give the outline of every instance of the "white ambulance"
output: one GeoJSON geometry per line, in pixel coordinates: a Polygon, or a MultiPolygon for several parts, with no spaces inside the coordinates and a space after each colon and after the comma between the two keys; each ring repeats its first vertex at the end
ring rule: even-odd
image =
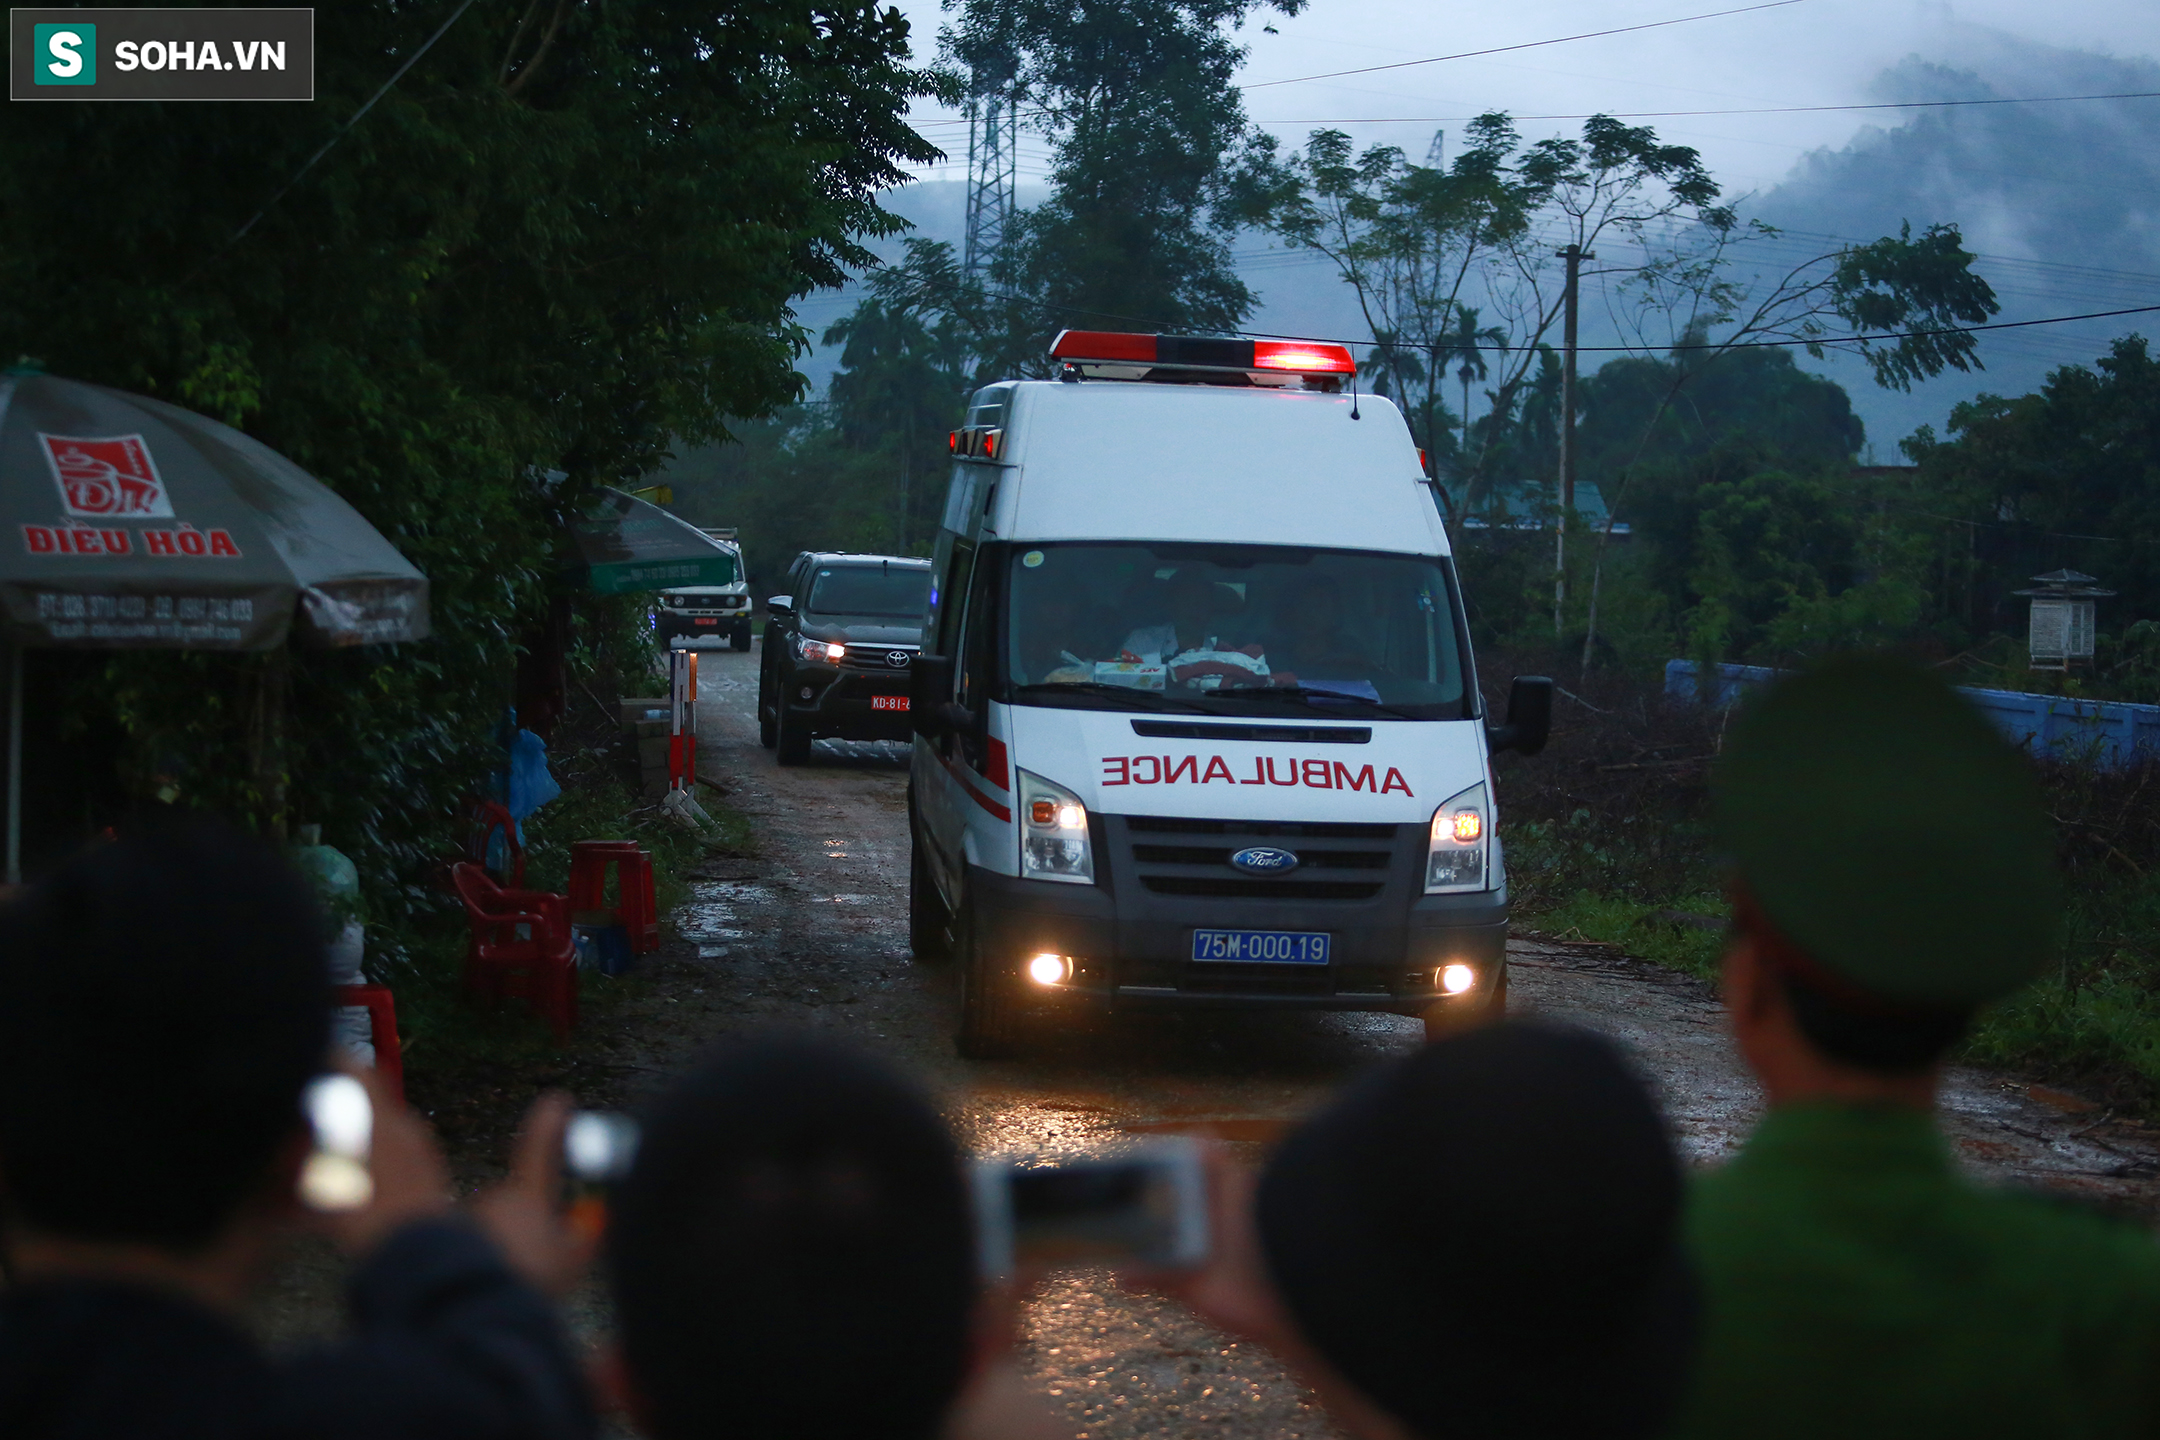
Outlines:
{"type": "Polygon", "coordinates": [[[976,391],[955,449],[923,652],[912,669],[911,938],[918,955],[950,953],[961,969],[960,1052],[975,1058],[1011,1053],[1037,1012],[1055,1004],[1312,1008],[1420,1015],[1431,1032],[1504,1002],[1507,901],[1488,755],[1498,748],[1538,751],[1550,722],[1551,682],[1517,679],[1505,725],[1485,723],[1446,531],[1405,420],[1390,401],[1355,393],[1353,357],[1340,345],[1068,331],[1054,342],[1057,379],[998,383],[976,391]]]}

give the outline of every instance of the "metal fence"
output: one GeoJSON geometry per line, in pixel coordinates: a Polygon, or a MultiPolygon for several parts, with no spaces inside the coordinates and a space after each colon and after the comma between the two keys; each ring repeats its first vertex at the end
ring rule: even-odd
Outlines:
{"type": "MultiPolygon", "coordinates": [[[[2013,742],[2058,759],[2080,761],[2102,768],[2116,768],[2138,758],[2160,759],[2160,706],[2095,701],[1961,686],[1960,690],[2013,742]]],[[[1787,672],[1767,667],[1719,664],[1712,684],[1699,683],[1697,662],[1675,658],[1665,667],[1665,692],[1672,698],[1727,707],[1737,702],[1748,690],[1787,672]]]]}

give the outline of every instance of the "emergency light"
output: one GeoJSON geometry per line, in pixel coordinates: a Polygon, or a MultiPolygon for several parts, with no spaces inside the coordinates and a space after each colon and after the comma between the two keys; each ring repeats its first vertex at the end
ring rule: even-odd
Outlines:
{"type": "Polygon", "coordinates": [[[1302,380],[1308,387],[1332,390],[1355,372],[1355,362],[1347,346],[1332,343],[1065,330],[1052,342],[1051,355],[1072,378],[1175,380],[1242,373],[1251,383],[1279,386],[1302,380]]]}

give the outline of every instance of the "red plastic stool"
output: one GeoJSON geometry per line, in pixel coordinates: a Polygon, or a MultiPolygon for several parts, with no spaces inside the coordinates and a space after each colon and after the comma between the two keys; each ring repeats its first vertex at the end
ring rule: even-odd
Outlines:
{"type": "Polygon", "coordinates": [[[659,946],[659,934],[651,856],[631,841],[590,840],[573,843],[567,905],[572,913],[612,910],[616,921],[626,930],[633,954],[647,954],[659,946]],[[613,908],[604,904],[609,866],[615,866],[618,900],[613,908]]]}
{"type": "Polygon", "coordinates": [[[389,988],[378,985],[335,986],[335,1002],[339,1007],[364,1006],[369,1012],[376,1073],[401,1104],[404,1098],[401,1050],[393,995],[389,988]]]}

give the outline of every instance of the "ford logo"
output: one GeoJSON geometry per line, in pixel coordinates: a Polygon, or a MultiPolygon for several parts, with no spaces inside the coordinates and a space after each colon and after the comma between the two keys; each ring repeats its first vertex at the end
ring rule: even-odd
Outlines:
{"type": "Polygon", "coordinates": [[[1296,853],[1283,849],[1263,846],[1244,849],[1230,855],[1228,863],[1234,868],[1250,874],[1270,874],[1285,873],[1298,867],[1300,861],[1296,853]]]}

